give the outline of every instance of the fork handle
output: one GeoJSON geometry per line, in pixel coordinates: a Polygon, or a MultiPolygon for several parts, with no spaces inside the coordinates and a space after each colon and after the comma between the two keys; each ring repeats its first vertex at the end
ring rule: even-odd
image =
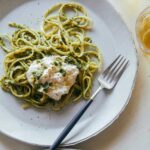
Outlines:
{"type": "Polygon", "coordinates": [[[64,129],[60,135],[56,140],[52,146],[51,145],[50,150],[56,150],[56,149],[60,144],[63,140],[68,134],[75,125],[79,120],[84,113],[91,104],[92,104],[93,100],[92,98],[91,100],[89,100],[85,106],[77,113],[69,123],[64,129]]]}
{"type": "Polygon", "coordinates": [[[92,96],[90,100],[85,104],[87,105],[84,105],[81,109],[73,118],[69,123],[64,129],[60,135],[56,140],[52,146],[51,145],[50,150],[56,150],[56,149],[60,144],[63,140],[68,134],[71,130],[76,124],[82,116],[84,113],[92,103],[94,98],[99,92],[102,88],[103,90],[103,88],[101,85],[92,96]]]}

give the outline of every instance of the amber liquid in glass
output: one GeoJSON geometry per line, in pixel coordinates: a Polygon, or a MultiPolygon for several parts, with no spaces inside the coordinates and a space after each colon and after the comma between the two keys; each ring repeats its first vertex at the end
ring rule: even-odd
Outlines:
{"type": "Polygon", "coordinates": [[[136,31],[139,42],[142,50],[146,53],[150,53],[150,7],[147,8],[139,15],[136,26],[136,31]]]}

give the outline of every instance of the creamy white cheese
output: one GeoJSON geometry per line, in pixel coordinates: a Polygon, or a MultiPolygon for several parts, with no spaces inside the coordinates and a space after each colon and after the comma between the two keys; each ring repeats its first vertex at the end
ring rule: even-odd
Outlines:
{"type": "Polygon", "coordinates": [[[34,61],[30,66],[26,74],[27,78],[27,79],[32,86],[34,87],[36,83],[35,82],[35,78],[37,75],[40,76],[36,82],[38,82],[38,84],[44,85],[45,83],[49,85],[47,89],[45,91],[43,86],[39,89],[38,90],[46,94],[51,98],[57,101],[61,99],[62,95],[67,94],[68,94],[70,89],[75,82],[76,80],[76,78],[79,73],[79,71],[76,65],[65,63],[65,60],[66,56],[51,56],[43,58],[39,61],[34,61]]]}

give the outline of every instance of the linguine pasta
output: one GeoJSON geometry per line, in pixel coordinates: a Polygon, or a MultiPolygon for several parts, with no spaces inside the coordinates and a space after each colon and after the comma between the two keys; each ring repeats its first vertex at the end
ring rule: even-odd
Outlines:
{"type": "Polygon", "coordinates": [[[44,107],[47,105],[54,110],[59,110],[65,106],[68,103],[72,101],[78,101],[82,98],[87,99],[90,97],[91,93],[92,83],[95,72],[101,67],[102,63],[102,57],[99,50],[96,45],[92,43],[92,39],[90,37],[86,36],[86,32],[92,27],[92,23],[84,7],[79,4],[75,3],[59,3],[48,9],[44,15],[42,27],[42,31],[36,31],[28,27],[24,26],[14,23],[9,24],[10,27],[16,28],[16,30],[11,37],[7,36],[0,36],[0,45],[2,49],[6,52],[6,56],[4,62],[5,72],[1,80],[1,87],[6,91],[11,93],[15,96],[27,102],[31,105],[38,107],[44,107]],[[30,85],[27,79],[26,74],[31,64],[34,60],[39,60],[47,56],[51,56],[52,55],[66,56],[66,63],[73,64],[77,66],[79,70],[79,74],[74,85],[70,88],[69,94],[63,95],[59,101],[56,101],[50,98],[44,93],[40,92],[35,88],[30,85]],[[10,48],[6,47],[5,40],[9,41],[11,46],[10,48]],[[69,15],[68,11],[73,12],[69,15]]]}

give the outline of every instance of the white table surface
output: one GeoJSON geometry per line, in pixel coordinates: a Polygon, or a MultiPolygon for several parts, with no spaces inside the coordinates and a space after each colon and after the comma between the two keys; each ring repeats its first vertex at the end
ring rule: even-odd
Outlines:
{"type": "MultiPolygon", "coordinates": [[[[97,136],[87,141],[74,147],[84,150],[150,150],[150,93],[150,58],[144,57],[142,53],[138,50],[140,64],[136,84],[130,102],[125,110],[121,115],[117,121],[103,132],[97,136]]],[[[150,6],[150,0],[109,0],[117,10],[122,16],[127,24],[129,28],[132,32],[135,39],[135,22],[138,15],[145,7],[150,6]]],[[[19,142],[7,137],[4,135],[0,134],[0,150],[40,150],[41,148],[29,145],[19,142]]],[[[5,0],[0,0],[1,5],[5,0]]]]}

